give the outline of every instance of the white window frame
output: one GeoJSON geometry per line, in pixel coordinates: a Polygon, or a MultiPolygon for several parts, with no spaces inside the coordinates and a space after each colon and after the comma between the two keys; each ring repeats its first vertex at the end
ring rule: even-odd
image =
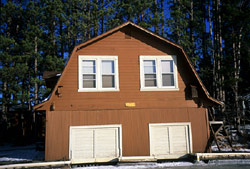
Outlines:
{"type": "Polygon", "coordinates": [[[178,86],[177,69],[177,59],[175,55],[164,55],[156,56],[158,55],[152,56],[146,56],[142,55],[144,56],[140,56],[140,90],[143,91],[177,91],[179,90],[178,86]],[[153,87],[145,87],[144,68],[144,60],[155,60],[156,68],[156,76],[157,86],[153,87]],[[162,83],[162,78],[161,65],[161,61],[163,60],[169,60],[173,61],[174,82],[174,86],[163,86],[162,83]]]}
{"type": "Polygon", "coordinates": [[[98,55],[79,55],[78,58],[78,92],[92,92],[105,91],[119,91],[119,84],[118,65],[118,56],[114,56],[98,55]],[[82,60],[95,60],[96,72],[96,88],[83,88],[83,79],[82,74],[83,76],[82,69],[82,60]],[[114,83],[115,87],[113,88],[102,88],[102,61],[104,60],[110,60],[114,61],[114,67],[115,85],[114,83]]]}

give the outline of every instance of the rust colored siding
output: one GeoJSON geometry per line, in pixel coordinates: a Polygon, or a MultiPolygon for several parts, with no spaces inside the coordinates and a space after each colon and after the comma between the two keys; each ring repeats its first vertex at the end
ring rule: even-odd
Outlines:
{"type": "Polygon", "coordinates": [[[179,109],[143,109],[133,110],[135,109],[119,111],[121,110],[86,111],[57,111],[47,112],[48,122],[47,120],[46,137],[46,147],[46,160],[57,160],[68,159],[69,153],[69,126],[95,125],[120,124],[122,125],[122,151],[123,156],[150,156],[149,147],[149,123],[162,123],[185,122],[191,122],[192,135],[193,141],[193,152],[204,152],[206,146],[206,142],[208,138],[207,131],[208,129],[206,123],[206,110],[203,108],[181,108],[179,109]]]}
{"type": "MultiPolygon", "coordinates": [[[[126,27],[87,46],[75,51],[72,55],[57,86],[62,86],[61,96],[53,95],[48,103],[45,104],[41,109],[46,110],[46,149],[45,154],[46,160],[57,160],[68,159],[69,149],[69,126],[91,125],[122,124],[122,142],[123,156],[149,156],[149,132],[148,123],[155,123],[191,122],[192,134],[193,152],[203,152],[205,148],[208,138],[207,113],[205,108],[198,108],[196,101],[186,98],[186,87],[190,84],[199,86],[196,77],[192,74],[192,70],[182,55],[180,50],[168,44],[164,43],[160,40],[134,28],[126,27]],[[120,91],[110,92],[78,92],[78,55],[113,55],[118,56],[119,78],[119,87],[120,91]],[[139,55],[177,55],[178,83],[179,91],[140,91],[140,68],[139,55]],[[125,36],[126,29],[131,29],[131,39],[126,39],[125,36]],[[133,108],[125,107],[126,102],[133,102],[137,105],[133,108]],[[50,111],[50,106],[53,102],[54,107],[54,111],[50,111]]],[[[205,96],[198,94],[201,100],[205,96]]]]}

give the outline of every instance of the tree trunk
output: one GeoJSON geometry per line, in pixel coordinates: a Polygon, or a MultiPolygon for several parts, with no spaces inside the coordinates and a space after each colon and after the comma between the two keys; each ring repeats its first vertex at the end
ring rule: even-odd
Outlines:
{"type": "Polygon", "coordinates": [[[208,64],[209,64],[208,60],[210,60],[210,59],[206,57],[210,57],[207,55],[207,48],[206,43],[207,45],[206,32],[206,11],[207,13],[206,8],[204,3],[201,3],[200,6],[203,12],[202,17],[202,54],[205,60],[205,63],[208,64]]]}
{"type": "Polygon", "coordinates": [[[140,14],[140,21],[143,22],[144,18],[144,11],[142,10],[140,14]]]}
{"type": "Polygon", "coordinates": [[[214,65],[213,73],[214,79],[214,91],[215,89],[214,97],[219,100],[224,101],[225,101],[224,96],[223,87],[224,81],[224,77],[221,72],[222,68],[223,55],[222,50],[222,40],[221,27],[220,0],[218,0],[213,2],[214,6],[213,20],[213,24],[214,32],[213,30],[214,40],[214,59],[213,57],[214,65]]]}
{"type": "Polygon", "coordinates": [[[94,4],[95,8],[97,5],[97,7],[96,9],[93,10],[95,10],[94,13],[94,36],[93,34],[94,37],[98,35],[98,29],[99,25],[98,27],[99,23],[98,13],[99,9],[98,11],[98,0],[96,0],[91,3],[96,3],[94,4]]]}
{"type": "Polygon", "coordinates": [[[7,83],[5,80],[3,83],[3,90],[2,94],[3,92],[2,99],[2,113],[1,118],[5,124],[7,121],[7,103],[6,105],[7,101],[6,102],[7,98],[7,94],[6,96],[7,90],[7,83]]]}
{"type": "MultiPolygon", "coordinates": [[[[102,14],[101,21],[101,34],[105,33],[104,32],[104,14],[102,14]]],[[[103,9],[100,9],[104,11],[105,10],[104,7],[104,0],[102,0],[102,3],[101,8],[103,9]]]]}
{"type": "MultiPolygon", "coordinates": [[[[194,17],[193,4],[193,0],[191,0],[190,3],[190,18],[189,22],[190,34],[190,41],[192,45],[194,45],[194,41],[193,30],[194,17]]],[[[194,58],[194,48],[193,48],[191,53],[191,57],[194,58]]],[[[196,66],[196,62],[197,61],[193,60],[193,65],[196,66]]]]}
{"type": "MultiPolygon", "coordinates": [[[[154,6],[153,7],[154,15],[155,19],[158,15],[157,11],[158,13],[157,8],[157,0],[154,0],[154,6]]],[[[157,22],[153,23],[155,24],[155,33],[158,34],[159,34],[159,26],[157,22]]]]}
{"type": "Polygon", "coordinates": [[[55,24],[56,26],[55,19],[55,15],[53,18],[53,23],[52,36],[51,34],[52,38],[53,50],[53,56],[56,56],[57,51],[56,44],[55,30],[55,24]]]}
{"type": "MultiPolygon", "coordinates": [[[[223,59],[223,54],[222,39],[222,32],[221,28],[222,30],[221,26],[222,28],[221,13],[219,8],[218,16],[218,20],[219,26],[218,24],[219,30],[219,53],[220,59],[219,57],[220,64],[220,68],[221,70],[223,59]]],[[[222,73],[220,73],[220,92],[219,90],[220,100],[224,102],[225,102],[225,98],[224,83],[224,74],[222,73]]],[[[225,110],[224,108],[221,109],[223,113],[225,110]]],[[[218,5],[220,5],[220,0],[218,0],[218,5]]]]}
{"type": "Polygon", "coordinates": [[[214,45],[215,49],[215,62],[216,64],[215,63],[216,71],[216,97],[219,101],[220,99],[220,94],[219,96],[220,90],[220,79],[219,75],[220,69],[220,62],[219,49],[218,51],[219,47],[219,40],[218,21],[219,10],[219,6],[218,2],[220,0],[215,1],[215,10],[214,14],[215,12],[214,20],[215,18],[214,27],[215,28],[214,31],[215,39],[214,37],[215,44],[214,42],[215,46],[214,45]]]}
{"type": "Polygon", "coordinates": [[[234,110],[236,113],[236,119],[237,129],[239,134],[241,133],[240,130],[240,123],[241,119],[239,103],[239,84],[238,84],[241,66],[240,68],[240,60],[241,50],[240,52],[241,47],[242,35],[242,28],[243,30],[242,26],[239,30],[239,37],[235,37],[237,36],[234,34],[235,36],[233,44],[233,53],[234,71],[234,76],[235,82],[233,87],[234,99],[235,104],[234,106],[234,110]]]}
{"type": "Polygon", "coordinates": [[[60,18],[60,34],[61,42],[60,40],[61,46],[61,50],[60,48],[61,54],[61,58],[64,59],[64,38],[63,27],[63,23],[60,18]]]}
{"type": "Polygon", "coordinates": [[[161,22],[162,20],[161,25],[161,35],[164,36],[164,15],[163,4],[163,0],[160,1],[161,5],[161,22]]]}
{"type": "MultiPolygon", "coordinates": [[[[28,98],[28,109],[30,112],[32,108],[31,103],[31,93],[30,95],[31,87],[30,82],[28,84],[27,94],[28,98]]],[[[29,81],[31,78],[30,71],[29,71],[28,75],[29,81]]]]}
{"type": "Polygon", "coordinates": [[[37,40],[37,36],[35,36],[34,43],[35,44],[34,49],[35,56],[34,65],[34,70],[35,84],[35,104],[38,104],[38,90],[37,75],[37,68],[38,64],[37,61],[38,63],[37,59],[38,45],[37,40]]]}
{"type": "Polygon", "coordinates": [[[87,25],[88,29],[88,39],[91,39],[91,23],[90,25],[91,21],[91,13],[90,6],[89,4],[88,13],[88,22],[87,23],[88,27],[87,25]]]}
{"type": "Polygon", "coordinates": [[[212,84],[213,88],[212,87],[213,91],[213,97],[217,98],[216,97],[216,66],[215,66],[216,64],[215,59],[214,44],[213,37],[212,22],[212,18],[211,13],[210,4],[208,4],[208,11],[209,27],[210,39],[211,43],[210,46],[212,54],[213,66],[213,86],[212,84]]]}
{"type": "MultiPolygon", "coordinates": [[[[179,31],[175,31],[178,30],[179,30],[179,26],[177,25],[179,25],[179,21],[175,21],[177,20],[173,21],[177,23],[176,25],[175,23],[176,27],[176,30],[174,31],[175,36],[176,40],[175,38],[177,44],[180,44],[180,32],[179,31]]],[[[174,9],[177,10],[175,9],[180,10],[180,7],[178,3],[177,5],[177,0],[174,0],[174,7],[175,5],[174,9]]]]}

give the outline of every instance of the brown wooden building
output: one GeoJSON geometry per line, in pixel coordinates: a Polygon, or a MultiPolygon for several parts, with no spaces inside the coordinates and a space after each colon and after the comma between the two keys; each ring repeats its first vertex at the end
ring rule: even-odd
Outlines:
{"type": "Polygon", "coordinates": [[[75,47],[71,56],[49,99],[45,102],[35,106],[36,111],[46,110],[46,118],[45,160],[71,160],[75,162],[93,162],[114,160],[119,158],[134,157],[143,158],[152,157],[157,159],[178,158],[189,153],[204,152],[209,138],[209,124],[207,107],[222,104],[210,96],[196,73],[182,47],[155,34],[131,22],[126,23],[75,47]]]}

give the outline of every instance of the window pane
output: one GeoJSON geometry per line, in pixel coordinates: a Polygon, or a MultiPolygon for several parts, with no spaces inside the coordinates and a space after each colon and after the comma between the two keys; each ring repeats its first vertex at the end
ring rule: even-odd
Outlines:
{"type": "Polygon", "coordinates": [[[156,75],[154,74],[145,74],[145,79],[156,79],[156,75]]]}
{"type": "Polygon", "coordinates": [[[95,66],[95,60],[82,60],[82,65],[85,66],[91,67],[95,66]]]}
{"type": "Polygon", "coordinates": [[[96,80],[96,76],[95,75],[91,75],[85,74],[83,76],[83,88],[95,88],[96,86],[95,82],[96,82],[95,78],[96,80]]]}
{"type": "Polygon", "coordinates": [[[83,80],[83,88],[96,88],[95,80],[83,80]]]}
{"type": "Polygon", "coordinates": [[[107,61],[102,61],[102,73],[107,74],[115,73],[114,72],[114,61],[110,60],[105,60],[107,61]]]}
{"type": "Polygon", "coordinates": [[[102,78],[102,87],[105,88],[114,88],[115,86],[115,80],[114,75],[103,75],[102,78]]]}
{"type": "Polygon", "coordinates": [[[82,67],[82,73],[95,73],[95,67],[82,67]]]}
{"type": "Polygon", "coordinates": [[[83,60],[82,63],[82,73],[96,73],[95,66],[95,61],[93,60],[83,60]]]}
{"type": "Polygon", "coordinates": [[[144,73],[145,83],[145,87],[153,87],[157,86],[156,77],[156,64],[155,60],[145,60],[143,61],[144,65],[144,73]]]}
{"type": "Polygon", "coordinates": [[[155,87],[156,85],[156,79],[145,79],[145,87],[155,87]]]}
{"type": "Polygon", "coordinates": [[[84,73],[83,78],[83,80],[89,79],[87,80],[95,80],[95,75],[85,75],[84,73]]]}
{"type": "Polygon", "coordinates": [[[155,66],[155,60],[144,60],[144,66],[155,66]]]}
{"type": "Polygon", "coordinates": [[[154,67],[150,67],[146,66],[148,67],[144,67],[144,73],[155,73],[156,72],[155,65],[154,67]]]}
{"type": "Polygon", "coordinates": [[[155,73],[156,71],[155,61],[153,60],[145,60],[144,63],[144,73],[155,73]]]}
{"type": "Polygon", "coordinates": [[[174,75],[172,74],[162,74],[162,85],[165,86],[174,86],[174,75]]]}
{"type": "Polygon", "coordinates": [[[162,73],[166,73],[173,72],[173,60],[163,60],[161,61],[162,73]]]}

